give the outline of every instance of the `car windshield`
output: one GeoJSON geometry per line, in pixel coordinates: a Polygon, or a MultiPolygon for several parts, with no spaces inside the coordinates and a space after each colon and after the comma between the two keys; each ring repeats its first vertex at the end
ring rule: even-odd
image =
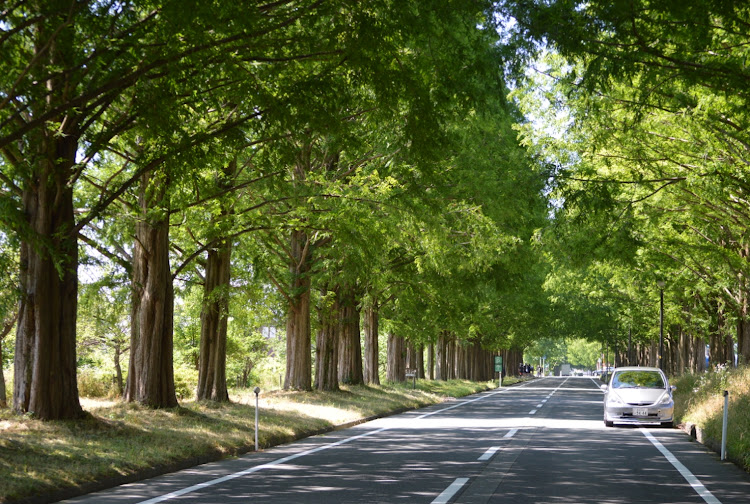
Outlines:
{"type": "Polygon", "coordinates": [[[612,382],[612,387],[615,388],[665,388],[665,384],[661,374],[657,371],[634,370],[632,371],[623,371],[615,373],[612,382]]]}

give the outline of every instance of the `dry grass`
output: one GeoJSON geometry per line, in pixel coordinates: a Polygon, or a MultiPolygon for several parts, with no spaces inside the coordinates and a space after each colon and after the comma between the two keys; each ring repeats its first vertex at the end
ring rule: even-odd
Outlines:
{"type": "MultiPolygon", "coordinates": [[[[107,401],[81,400],[88,415],[85,420],[44,422],[11,414],[8,410],[0,411],[0,502],[53,492],[60,489],[135,474],[147,469],[200,459],[228,456],[250,450],[254,445],[255,397],[251,390],[231,393],[232,403],[188,402],[175,409],[153,410],[136,405],[107,401]]],[[[261,394],[259,440],[262,447],[279,444],[339,425],[390,412],[438,403],[449,397],[460,397],[492,387],[492,383],[476,383],[455,380],[448,382],[418,381],[416,390],[404,384],[391,384],[374,387],[348,387],[339,392],[274,392],[261,394]]]]}
{"type": "Polygon", "coordinates": [[[727,390],[729,394],[727,445],[728,456],[750,472],[750,366],[737,369],[725,369],[698,375],[686,375],[674,381],[678,388],[675,394],[675,420],[681,423],[692,423],[701,428],[710,445],[717,445],[721,444],[724,400],[723,391],[727,390]]]}

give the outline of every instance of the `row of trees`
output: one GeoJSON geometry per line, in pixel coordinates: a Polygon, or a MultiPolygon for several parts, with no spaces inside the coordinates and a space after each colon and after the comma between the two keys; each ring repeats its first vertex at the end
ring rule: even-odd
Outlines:
{"type": "Polygon", "coordinates": [[[562,333],[573,334],[582,326],[597,333],[602,344],[617,349],[622,360],[628,348],[641,364],[662,363],[671,373],[704,368],[706,344],[713,364],[750,361],[748,228],[750,224],[748,108],[750,7],[743,3],[695,0],[678,4],[668,1],[594,1],[581,5],[563,1],[505,1],[505,14],[515,18],[513,37],[518,51],[534,63],[526,87],[517,93],[523,111],[547,119],[545,128],[527,128],[524,135],[553,170],[553,199],[557,199],[554,220],[558,232],[544,237],[555,267],[546,284],[559,310],[562,333]],[[658,346],[660,286],[663,281],[665,308],[663,356],[658,346]],[[538,51],[543,41],[548,51],[538,51]]]}
{"type": "MultiPolygon", "coordinates": [[[[201,288],[198,399],[227,400],[226,358],[230,323],[245,320],[236,297],[275,306],[286,320],[286,389],[335,388],[341,383],[377,382],[377,334],[386,331],[419,344],[437,343],[442,333],[491,351],[520,344],[531,335],[543,273],[531,239],[546,217],[543,175],[517,143],[513,126],[521,118],[506,101],[499,42],[492,2],[442,1],[438,2],[285,0],[278,2],[213,2],[186,8],[177,0],[92,2],[39,0],[5,5],[0,24],[0,208],[3,278],[20,288],[4,290],[3,328],[15,326],[13,408],[46,419],[80,417],[76,373],[80,333],[113,349],[118,374],[125,375],[124,398],[158,408],[177,405],[173,367],[175,333],[185,321],[175,317],[185,299],[201,288]],[[127,372],[120,370],[119,357],[128,353],[127,372]],[[364,320],[364,360],[360,340],[360,318],[364,320]]],[[[484,370],[478,349],[476,359],[453,359],[484,370]]]]}

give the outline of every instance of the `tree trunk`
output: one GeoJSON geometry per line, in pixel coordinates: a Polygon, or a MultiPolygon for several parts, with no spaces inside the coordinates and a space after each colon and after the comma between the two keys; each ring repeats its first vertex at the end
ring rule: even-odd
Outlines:
{"type": "MultiPolygon", "coordinates": [[[[219,235],[217,246],[208,251],[201,316],[201,335],[198,367],[199,373],[197,392],[197,399],[221,402],[229,402],[227,387],[226,364],[227,329],[229,314],[232,242],[223,235],[219,235]]],[[[217,189],[224,191],[231,189],[237,170],[236,159],[227,164],[222,170],[222,174],[217,183],[217,189]]],[[[233,210],[226,200],[220,199],[221,212],[218,217],[211,220],[221,230],[223,223],[231,218],[233,210]]]]}
{"type": "Polygon", "coordinates": [[[33,242],[23,241],[20,250],[20,277],[21,299],[15,349],[13,409],[19,413],[32,413],[38,418],[46,420],[79,418],[83,413],[78,398],[76,371],[76,325],[78,281],[77,277],[78,253],[73,206],[73,190],[69,182],[78,142],[74,138],[61,135],[58,137],[45,133],[40,141],[37,168],[31,175],[33,179],[23,191],[23,208],[29,228],[34,234],[33,242]]]}
{"type": "Polygon", "coordinates": [[[740,365],[744,365],[750,363],[750,315],[748,312],[748,308],[747,299],[744,299],[741,308],[737,323],[737,345],[738,361],[740,365]]]}
{"type": "Polygon", "coordinates": [[[203,302],[201,314],[201,328],[197,400],[210,400],[220,402],[225,402],[229,401],[226,379],[226,352],[230,281],[231,269],[231,243],[223,242],[218,249],[209,250],[207,260],[203,302]]]}
{"type": "Polygon", "coordinates": [[[151,408],[165,408],[177,406],[173,369],[173,323],[174,301],[173,287],[169,262],[169,226],[168,211],[157,211],[158,217],[150,220],[147,215],[165,204],[166,185],[163,180],[154,179],[147,172],[141,179],[139,202],[142,218],[136,225],[136,238],[133,254],[130,361],[125,396],[126,402],[138,402],[151,408]]]}
{"type": "Polygon", "coordinates": [[[3,368],[3,361],[2,342],[4,339],[10,332],[15,325],[18,317],[18,313],[17,310],[14,316],[6,321],[0,331],[0,408],[7,408],[7,393],[4,373],[3,368]]]}
{"type": "Polygon", "coordinates": [[[436,346],[436,367],[435,380],[447,380],[447,369],[448,365],[447,360],[447,340],[448,336],[446,331],[442,331],[439,336],[436,346]]]}
{"type": "Polygon", "coordinates": [[[360,385],[364,383],[360,329],[360,314],[354,288],[348,287],[342,287],[340,291],[339,316],[340,329],[339,348],[339,381],[344,384],[355,385],[360,385]]]}
{"type": "Polygon", "coordinates": [[[424,344],[420,344],[416,346],[416,363],[415,361],[417,375],[416,376],[417,379],[425,379],[424,353],[424,344]]]}
{"type": "Polygon", "coordinates": [[[77,418],[83,415],[78,396],[76,373],[76,326],[78,281],[77,276],[78,259],[77,234],[73,204],[74,167],[80,134],[76,109],[67,109],[64,115],[50,113],[78,91],[71,72],[58,71],[72,66],[75,30],[73,23],[65,23],[63,15],[52,9],[45,16],[45,21],[33,24],[34,47],[35,51],[29,77],[43,79],[45,91],[43,96],[28,95],[24,115],[38,118],[48,114],[43,126],[35,128],[17,143],[27,147],[21,169],[24,174],[21,202],[24,230],[20,250],[20,301],[14,362],[13,409],[18,413],[31,413],[43,420],[77,418]],[[50,29],[56,25],[61,29],[50,29]]]}
{"type": "Polygon", "coordinates": [[[286,336],[287,349],[286,362],[286,374],[284,384],[284,390],[301,390],[308,391],[312,390],[310,306],[310,279],[309,275],[310,263],[308,238],[305,232],[300,230],[296,230],[291,233],[290,241],[292,258],[290,269],[292,278],[290,291],[291,295],[287,317],[286,336]]]}
{"type": "Polygon", "coordinates": [[[377,299],[373,299],[372,304],[365,308],[364,319],[365,347],[364,374],[365,383],[379,385],[379,344],[378,340],[379,330],[379,308],[377,299]]]}
{"type": "Polygon", "coordinates": [[[114,358],[114,365],[116,373],[116,382],[118,397],[122,397],[124,394],[124,390],[123,377],[120,360],[121,354],[120,344],[116,344],[114,349],[115,351],[114,358]]]}
{"type": "Polygon", "coordinates": [[[409,341],[410,342],[406,342],[406,369],[411,371],[415,371],[417,366],[417,362],[416,347],[413,342],[409,341]]]}
{"type": "Polygon", "coordinates": [[[428,346],[428,361],[427,365],[428,371],[428,376],[430,380],[435,380],[435,374],[434,370],[435,364],[435,346],[432,342],[428,346]]]}
{"type": "Polygon", "coordinates": [[[406,380],[406,355],[404,338],[397,336],[389,332],[387,343],[387,381],[402,382],[406,380]]]}
{"type": "MultiPolygon", "coordinates": [[[[332,307],[322,306],[318,308],[319,329],[317,334],[316,355],[316,371],[314,388],[323,391],[339,391],[338,376],[338,360],[339,344],[338,301],[335,295],[332,307]]],[[[322,299],[326,299],[329,291],[325,288],[322,293],[322,299]]]]}

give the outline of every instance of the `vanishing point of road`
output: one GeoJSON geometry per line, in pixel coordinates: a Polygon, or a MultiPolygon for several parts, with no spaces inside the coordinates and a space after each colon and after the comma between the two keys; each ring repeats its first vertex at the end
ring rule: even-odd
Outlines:
{"type": "Polygon", "coordinates": [[[343,503],[517,503],[521,504],[566,503],[746,504],[750,502],[750,476],[675,429],[640,427],[605,428],[602,419],[602,396],[598,381],[587,377],[547,377],[378,420],[225,461],[218,462],[64,501],[68,504],[116,504],[343,503]]]}

